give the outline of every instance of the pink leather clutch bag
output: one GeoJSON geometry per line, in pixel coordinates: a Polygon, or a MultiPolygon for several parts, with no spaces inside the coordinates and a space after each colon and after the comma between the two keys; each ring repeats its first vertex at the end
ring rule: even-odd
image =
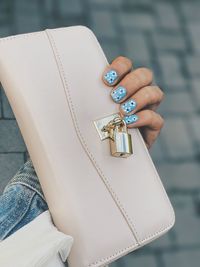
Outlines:
{"type": "Polygon", "coordinates": [[[174,213],[172,207],[138,129],[129,129],[129,136],[126,132],[117,133],[113,142],[110,137],[110,133],[103,132],[103,128],[108,122],[113,121],[118,111],[118,106],[109,98],[110,91],[103,83],[101,79],[103,71],[108,63],[104,54],[97,40],[92,31],[82,25],[64,28],[54,29],[8,37],[0,39],[0,79],[15,115],[41,184],[54,222],[59,230],[74,237],[74,243],[68,259],[69,267],[94,267],[103,266],[148,243],[167,232],[174,224],[174,213]],[[133,152],[131,152],[130,137],[132,140],[133,152]],[[122,158],[129,153],[130,157],[122,158]],[[113,156],[110,152],[110,144],[113,156]]]}

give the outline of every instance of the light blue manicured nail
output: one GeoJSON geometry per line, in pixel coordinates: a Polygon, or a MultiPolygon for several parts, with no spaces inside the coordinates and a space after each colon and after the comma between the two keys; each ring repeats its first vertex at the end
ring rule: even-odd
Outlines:
{"type": "Polygon", "coordinates": [[[111,92],[111,96],[115,102],[118,102],[126,96],[127,92],[125,88],[121,86],[118,87],[114,90],[111,92]]]}
{"type": "Polygon", "coordinates": [[[139,119],[137,115],[133,114],[134,115],[124,116],[124,118],[123,118],[126,123],[127,124],[131,124],[135,122],[139,119]]]}
{"type": "Polygon", "coordinates": [[[122,104],[121,105],[121,109],[126,113],[128,113],[134,110],[137,104],[136,103],[133,99],[131,99],[127,101],[122,104]]]}
{"type": "Polygon", "coordinates": [[[111,70],[109,71],[104,75],[104,79],[106,80],[108,84],[112,85],[118,77],[118,75],[116,71],[115,70],[111,70]]]}

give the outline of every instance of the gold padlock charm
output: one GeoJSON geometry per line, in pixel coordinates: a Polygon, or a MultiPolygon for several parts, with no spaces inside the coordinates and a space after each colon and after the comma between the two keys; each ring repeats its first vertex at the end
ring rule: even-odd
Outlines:
{"type": "Polygon", "coordinates": [[[121,157],[125,158],[129,156],[133,153],[132,148],[132,141],[131,136],[128,132],[126,124],[122,119],[120,121],[117,117],[118,121],[116,120],[113,121],[114,127],[110,127],[109,136],[110,147],[111,155],[115,157],[121,157]]]}
{"type": "Polygon", "coordinates": [[[117,113],[104,117],[96,120],[95,119],[94,123],[101,140],[109,139],[111,155],[115,157],[126,158],[133,154],[132,147],[132,141],[131,136],[128,132],[128,129],[126,123],[121,116],[117,113]]]}

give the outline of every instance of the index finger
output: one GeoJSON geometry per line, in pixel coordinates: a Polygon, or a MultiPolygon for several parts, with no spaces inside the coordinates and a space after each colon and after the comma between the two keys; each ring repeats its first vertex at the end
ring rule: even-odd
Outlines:
{"type": "Polygon", "coordinates": [[[128,73],[131,71],[132,67],[132,61],[126,57],[120,56],[113,60],[113,61],[110,65],[106,67],[105,71],[103,73],[103,81],[106,85],[111,86],[115,85],[118,82],[128,73]]]}

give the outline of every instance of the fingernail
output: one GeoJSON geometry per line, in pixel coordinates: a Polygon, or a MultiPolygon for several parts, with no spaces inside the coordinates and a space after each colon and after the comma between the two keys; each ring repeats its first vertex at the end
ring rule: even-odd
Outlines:
{"type": "Polygon", "coordinates": [[[114,83],[118,77],[118,75],[116,71],[114,70],[110,70],[104,75],[104,79],[108,82],[107,83],[111,85],[114,84],[114,83]]]}
{"type": "Polygon", "coordinates": [[[127,92],[125,88],[121,86],[118,87],[114,90],[111,92],[111,96],[114,101],[117,102],[118,102],[126,96],[127,92]]]}
{"type": "Polygon", "coordinates": [[[135,122],[139,119],[137,115],[133,114],[134,115],[124,116],[124,118],[123,118],[126,123],[127,124],[131,124],[135,122]]]}
{"type": "Polygon", "coordinates": [[[134,110],[137,104],[136,103],[133,99],[131,99],[127,101],[122,104],[121,105],[121,109],[126,113],[128,113],[134,110]]]}

